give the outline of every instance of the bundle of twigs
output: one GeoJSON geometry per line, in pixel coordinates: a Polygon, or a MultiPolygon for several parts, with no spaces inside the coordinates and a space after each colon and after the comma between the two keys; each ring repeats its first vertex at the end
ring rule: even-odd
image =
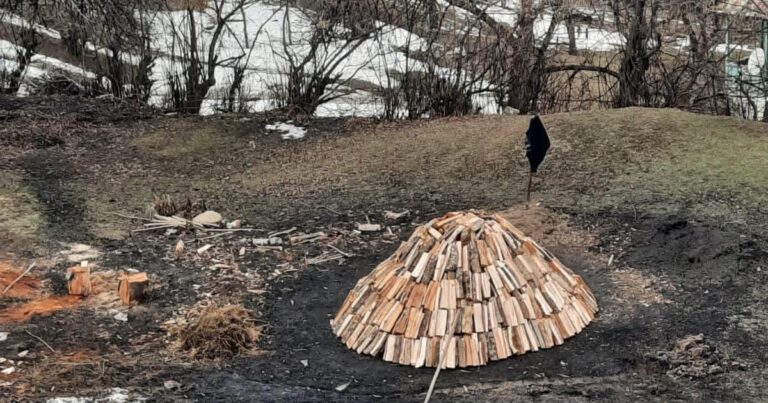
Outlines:
{"type": "Polygon", "coordinates": [[[186,352],[194,359],[210,359],[227,358],[253,352],[261,335],[261,328],[255,325],[249,311],[242,306],[229,304],[227,305],[212,305],[203,310],[193,309],[181,323],[170,327],[169,332],[177,340],[173,345],[178,349],[186,352]]]}
{"type": "Polygon", "coordinates": [[[142,228],[133,230],[133,232],[143,232],[157,230],[162,230],[172,228],[194,229],[201,232],[214,233],[211,237],[216,237],[226,235],[230,235],[239,232],[244,232],[259,231],[259,229],[253,228],[221,228],[218,223],[202,221],[190,220],[175,215],[171,216],[166,216],[154,214],[152,219],[113,212],[112,214],[121,217],[134,220],[141,220],[145,222],[142,228]]]}

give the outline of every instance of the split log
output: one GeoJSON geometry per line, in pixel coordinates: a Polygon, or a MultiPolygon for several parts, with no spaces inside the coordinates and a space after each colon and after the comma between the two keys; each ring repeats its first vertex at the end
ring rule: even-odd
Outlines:
{"type": "Polygon", "coordinates": [[[134,302],[139,302],[144,299],[146,289],[149,282],[147,274],[144,271],[139,273],[121,273],[119,277],[119,283],[118,290],[122,304],[125,305],[129,305],[134,302]]]}
{"type": "MultiPolygon", "coordinates": [[[[548,252],[500,216],[486,217],[471,212],[449,214],[423,225],[386,260],[374,269],[372,273],[358,281],[331,322],[333,331],[351,349],[363,354],[380,355],[387,361],[418,367],[439,365],[438,359],[448,368],[486,365],[490,361],[558,345],[581,331],[595,316],[598,309],[596,300],[585,282],[548,252]]],[[[300,242],[313,238],[311,233],[291,240],[300,242]]]]}
{"type": "Polygon", "coordinates": [[[67,268],[68,290],[69,295],[81,296],[85,297],[90,295],[92,291],[92,287],[90,277],[90,267],[76,266],[68,269],[67,268]]]}

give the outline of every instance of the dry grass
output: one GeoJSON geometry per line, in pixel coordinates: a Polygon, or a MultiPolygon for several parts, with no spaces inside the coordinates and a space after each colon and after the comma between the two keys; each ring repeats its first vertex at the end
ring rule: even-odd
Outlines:
{"type": "MultiPolygon", "coordinates": [[[[247,214],[241,218],[260,223],[280,210],[305,209],[316,204],[333,205],[335,210],[380,210],[404,207],[411,200],[432,200],[450,208],[500,209],[524,202],[528,168],[523,149],[523,134],[527,127],[528,117],[492,117],[456,118],[359,127],[350,134],[313,135],[296,142],[281,141],[277,135],[257,136],[255,149],[247,146],[261,123],[200,120],[193,125],[173,121],[138,142],[138,146],[164,164],[151,184],[128,177],[119,182],[121,194],[129,183],[137,194],[152,188],[175,192],[179,182],[165,176],[176,172],[189,172],[185,185],[223,194],[239,192],[252,199],[246,206],[226,206],[247,214]],[[205,170],[189,171],[189,166],[201,158],[212,160],[205,170]],[[182,148],[168,139],[182,140],[182,148]]],[[[723,221],[743,221],[766,201],[768,178],[764,155],[768,150],[764,124],[669,110],[630,108],[606,111],[548,115],[543,117],[552,139],[552,148],[534,185],[535,197],[547,206],[588,213],[619,208],[635,211],[645,206],[658,213],[671,213],[685,206],[723,221]]],[[[110,191],[88,192],[95,200],[110,191]]],[[[238,202],[229,197],[224,203],[238,202]]]]}
{"type": "Polygon", "coordinates": [[[194,359],[224,359],[253,352],[261,334],[260,328],[255,325],[249,311],[239,305],[229,304],[225,305],[214,305],[204,308],[192,309],[187,315],[185,319],[170,327],[171,336],[176,340],[174,344],[175,348],[186,353],[194,359]]]}
{"type": "Polygon", "coordinates": [[[40,207],[33,192],[25,185],[22,176],[5,171],[0,173],[0,219],[0,243],[8,242],[21,244],[34,238],[41,226],[40,207]]]}
{"type": "MultiPolygon", "coordinates": [[[[184,194],[192,189],[224,215],[233,215],[260,226],[282,226],[276,213],[291,211],[312,213],[319,205],[341,210],[380,211],[434,203],[440,209],[475,208],[497,210],[524,202],[528,168],[523,149],[523,134],[527,126],[527,117],[471,117],[379,125],[349,124],[361,126],[325,134],[313,133],[302,141],[282,141],[278,135],[263,132],[263,122],[217,119],[157,120],[141,139],[131,143],[141,151],[141,164],[130,165],[130,169],[111,168],[108,181],[79,179],[65,184],[85,196],[86,219],[93,234],[116,239],[134,227],[130,221],[114,219],[108,212],[119,211],[137,213],[155,193],[184,194]]],[[[547,206],[584,214],[617,209],[633,212],[645,209],[664,214],[687,208],[724,222],[749,220],[768,200],[767,138],[764,124],[667,110],[633,108],[610,111],[547,115],[543,117],[552,137],[552,148],[534,185],[534,197],[547,206]]],[[[40,226],[36,203],[23,204],[25,208],[14,209],[0,225],[0,234],[33,233],[40,226]]],[[[0,205],[3,196],[19,201],[20,196],[10,194],[21,186],[21,176],[0,176],[0,205]]],[[[322,122],[307,122],[307,127],[329,132],[322,122]]]]}

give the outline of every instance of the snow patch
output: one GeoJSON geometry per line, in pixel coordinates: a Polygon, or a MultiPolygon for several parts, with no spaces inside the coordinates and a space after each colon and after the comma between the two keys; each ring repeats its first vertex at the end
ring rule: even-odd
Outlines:
{"type": "MultiPolygon", "coordinates": [[[[575,30],[575,44],[577,49],[582,50],[588,50],[601,52],[614,50],[622,46],[625,42],[625,38],[619,33],[602,29],[591,27],[585,24],[576,24],[574,28],[575,30]]],[[[488,6],[485,10],[486,14],[496,21],[514,28],[517,23],[519,11],[517,3],[511,2],[507,6],[493,5],[488,6]]],[[[538,39],[543,39],[547,32],[552,22],[552,17],[551,13],[545,13],[537,17],[534,23],[534,36],[538,39]]],[[[569,42],[568,30],[564,23],[560,23],[556,25],[552,41],[555,44],[567,45],[569,42]]],[[[595,11],[589,10],[588,14],[593,14],[595,11]]]]}
{"type": "Polygon", "coordinates": [[[35,31],[39,33],[47,36],[54,39],[61,39],[61,35],[58,31],[51,29],[39,24],[31,24],[21,16],[11,13],[4,12],[0,14],[0,22],[6,23],[12,25],[24,28],[32,27],[35,31]]]}
{"type": "Polygon", "coordinates": [[[765,53],[763,49],[755,49],[751,54],[748,60],[747,67],[747,73],[753,76],[761,76],[766,64],[766,57],[765,53]]]}
{"type": "Polygon", "coordinates": [[[286,122],[280,122],[273,124],[266,125],[265,127],[267,130],[276,131],[282,132],[281,137],[285,140],[292,140],[304,138],[306,134],[306,129],[304,128],[293,125],[291,121],[286,122]]]}

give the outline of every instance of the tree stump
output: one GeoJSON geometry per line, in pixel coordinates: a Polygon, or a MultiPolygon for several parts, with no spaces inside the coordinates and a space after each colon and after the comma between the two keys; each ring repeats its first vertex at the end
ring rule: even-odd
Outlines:
{"type": "Polygon", "coordinates": [[[92,293],[92,287],[90,277],[90,268],[81,266],[70,267],[67,271],[68,289],[69,295],[88,296],[92,293]]]}
{"type": "Polygon", "coordinates": [[[123,305],[129,305],[133,302],[139,302],[144,298],[144,294],[148,283],[148,276],[144,271],[139,273],[121,273],[119,277],[119,285],[118,290],[121,301],[123,305]]]}

